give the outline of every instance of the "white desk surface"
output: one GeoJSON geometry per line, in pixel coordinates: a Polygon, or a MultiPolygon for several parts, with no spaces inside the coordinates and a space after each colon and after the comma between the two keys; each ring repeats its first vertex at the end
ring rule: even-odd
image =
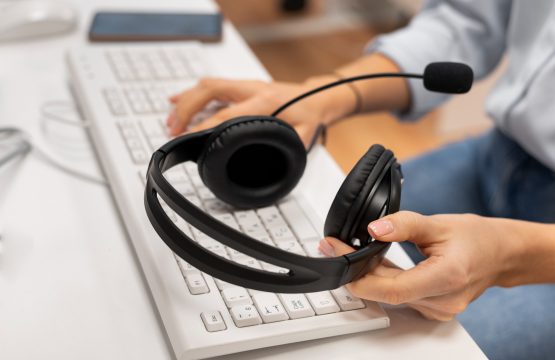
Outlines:
{"type": "MultiPolygon", "coordinates": [[[[36,155],[29,155],[22,161],[0,170],[0,221],[5,226],[0,246],[0,359],[170,359],[173,354],[135,255],[108,188],[82,181],[57,170],[39,159],[36,155]]],[[[72,34],[54,38],[7,44],[0,42],[0,125],[17,125],[34,134],[39,134],[39,107],[47,100],[70,100],[63,53],[70,46],[86,43],[86,33],[93,9],[132,9],[152,7],[158,9],[211,9],[211,2],[195,0],[168,0],[144,3],[129,0],[97,1],[73,0],[81,15],[78,30],[72,34]]],[[[408,308],[387,309],[392,325],[387,329],[281,346],[232,355],[228,359],[295,359],[299,358],[354,359],[380,358],[467,359],[484,358],[483,354],[457,322],[439,323],[425,320],[408,308]]],[[[97,171],[94,156],[87,139],[79,129],[64,129],[71,135],[74,158],[70,161],[87,171],[97,171]]],[[[55,140],[43,141],[55,148],[55,140]]]]}

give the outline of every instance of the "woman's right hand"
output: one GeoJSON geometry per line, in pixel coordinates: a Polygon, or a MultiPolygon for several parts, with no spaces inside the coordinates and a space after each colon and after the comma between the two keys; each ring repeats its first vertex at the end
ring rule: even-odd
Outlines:
{"type": "MultiPolygon", "coordinates": [[[[232,80],[217,78],[203,78],[193,87],[171,97],[170,100],[175,106],[167,119],[170,135],[175,136],[185,131],[194,132],[210,128],[235,117],[247,115],[269,115],[280,106],[295,97],[318,86],[337,80],[336,76],[324,76],[311,79],[302,84],[277,82],[268,82],[253,80],[232,80]],[[187,129],[194,115],[203,109],[213,99],[229,105],[191,128],[187,129]]],[[[307,98],[285,110],[278,117],[292,125],[296,130],[307,147],[320,124],[326,125],[335,120],[348,115],[355,106],[356,98],[350,89],[341,86],[307,98]]]]}

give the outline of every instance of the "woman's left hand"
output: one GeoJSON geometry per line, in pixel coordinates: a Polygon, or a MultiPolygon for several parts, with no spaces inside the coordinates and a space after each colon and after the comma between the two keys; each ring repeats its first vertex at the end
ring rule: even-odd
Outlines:
{"type": "MultiPolygon", "coordinates": [[[[391,304],[407,304],[429,319],[448,321],[461,312],[490,286],[510,284],[511,265],[518,254],[519,241],[508,229],[507,223],[512,220],[488,218],[468,214],[460,215],[444,215],[424,216],[413,212],[401,211],[370,223],[368,227],[369,233],[377,240],[388,242],[413,241],[427,258],[410,270],[402,270],[386,260],[374,270],[363,277],[347,285],[352,294],[361,298],[391,304]]],[[[341,255],[354,251],[351,247],[334,238],[325,238],[320,243],[320,250],[328,256],[341,255]]]]}

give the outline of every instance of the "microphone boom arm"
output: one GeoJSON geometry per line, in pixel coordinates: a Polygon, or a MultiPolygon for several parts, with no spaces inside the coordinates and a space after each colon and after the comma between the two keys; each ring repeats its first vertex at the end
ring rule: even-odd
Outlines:
{"type": "Polygon", "coordinates": [[[315,94],[337,86],[342,85],[346,83],[358,81],[371,79],[388,77],[389,78],[409,78],[422,79],[425,77],[421,74],[403,73],[377,73],[373,74],[368,74],[355,76],[341,79],[321,86],[311,90],[296,97],[290,100],[282,105],[271,114],[271,116],[275,117],[286,109],[302,99],[306,98],[315,94]]]}

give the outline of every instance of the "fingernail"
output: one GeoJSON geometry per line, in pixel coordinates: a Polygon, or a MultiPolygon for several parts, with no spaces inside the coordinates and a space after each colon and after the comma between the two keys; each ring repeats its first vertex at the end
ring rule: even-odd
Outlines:
{"type": "Polygon", "coordinates": [[[374,221],[369,224],[368,227],[369,232],[371,232],[371,235],[377,236],[377,237],[386,235],[392,233],[394,229],[393,226],[392,222],[386,219],[380,219],[375,221],[374,221]]]}
{"type": "Polygon", "coordinates": [[[319,243],[319,251],[325,255],[331,257],[331,256],[335,256],[335,252],[334,248],[330,245],[326,239],[322,239],[319,243]]]}

